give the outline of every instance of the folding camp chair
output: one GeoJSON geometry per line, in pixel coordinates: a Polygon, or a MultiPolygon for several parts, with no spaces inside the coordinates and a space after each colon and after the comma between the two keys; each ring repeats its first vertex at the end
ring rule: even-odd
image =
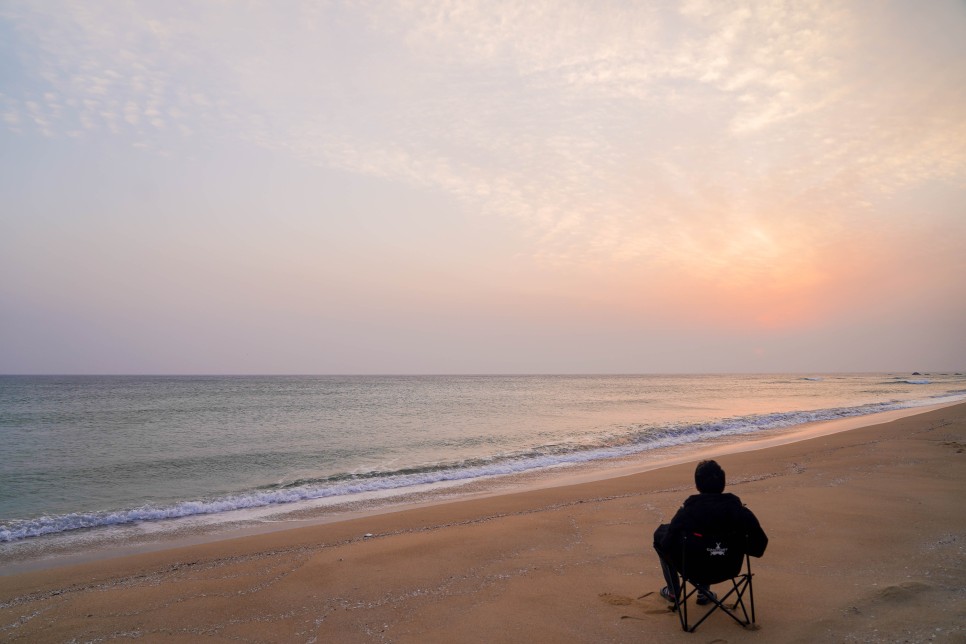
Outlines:
{"type": "Polygon", "coordinates": [[[678,572],[681,590],[674,608],[678,613],[683,630],[691,633],[713,613],[720,609],[743,627],[755,623],[755,614],[750,557],[747,552],[747,534],[704,534],[692,533],[683,536],[681,568],[678,572]],[[712,606],[695,622],[689,625],[688,600],[696,595],[703,596],[712,606]],[[711,585],[730,581],[731,588],[719,599],[709,592],[711,585]],[[725,605],[732,598],[732,606],[725,605]],[[742,617],[737,616],[739,607],[742,617]]]}

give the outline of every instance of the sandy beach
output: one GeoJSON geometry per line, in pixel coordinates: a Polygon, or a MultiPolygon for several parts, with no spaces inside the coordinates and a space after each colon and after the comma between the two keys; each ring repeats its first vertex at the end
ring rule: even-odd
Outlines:
{"type": "Polygon", "coordinates": [[[122,640],[288,642],[966,642],[966,436],[966,403],[883,423],[718,457],[728,475],[728,487],[757,514],[772,541],[763,559],[753,561],[758,628],[745,629],[718,614],[692,635],[681,632],[677,618],[657,594],[663,580],[649,541],[655,526],[668,520],[692,489],[693,462],[600,480],[413,508],[343,521],[0,577],[0,641],[49,642],[122,640]]]}

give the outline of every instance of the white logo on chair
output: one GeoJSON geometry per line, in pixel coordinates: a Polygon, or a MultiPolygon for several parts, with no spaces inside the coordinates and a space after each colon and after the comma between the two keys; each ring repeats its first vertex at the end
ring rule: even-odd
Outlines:
{"type": "Polygon", "coordinates": [[[726,555],[728,548],[722,547],[720,542],[717,542],[715,547],[705,549],[709,552],[710,556],[722,556],[726,555]]]}

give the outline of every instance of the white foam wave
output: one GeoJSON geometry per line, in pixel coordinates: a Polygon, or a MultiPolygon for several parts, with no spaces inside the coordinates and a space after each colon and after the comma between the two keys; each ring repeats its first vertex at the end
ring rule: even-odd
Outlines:
{"type": "Polygon", "coordinates": [[[147,505],[131,509],[109,512],[76,513],[13,521],[0,527],[0,543],[83,529],[106,527],[220,513],[334,497],[346,497],[362,493],[409,488],[415,486],[499,476],[631,455],[658,448],[688,444],[712,437],[732,436],[785,428],[808,423],[858,416],[900,409],[966,400],[966,391],[925,400],[881,403],[853,407],[777,413],[730,418],[708,423],[671,425],[659,428],[641,425],[614,439],[616,444],[564,451],[555,448],[545,454],[537,450],[527,455],[512,457],[470,466],[440,466],[407,473],[385,473],[381,475],[335,482],[325,481],[290,488],[261,490],[206,500],[194,500],[163,506],[147,505]]]}

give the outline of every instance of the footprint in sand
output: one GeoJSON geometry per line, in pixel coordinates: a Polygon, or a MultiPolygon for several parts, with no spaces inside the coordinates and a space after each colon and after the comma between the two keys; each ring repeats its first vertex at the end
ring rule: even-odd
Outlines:
{"type": "Polygon", "coordinates": [[[620,595],[616,595],[608,593],[601,593],[599,596],[606,604],[617,606],[624,606],[632,604],[634,600],[632,598],[620,595]]]}
{"type": "MultiPolygon", "coordinates": [[[[605,592],[598,595],[601,600],[610,605],[615,606],[635,606],[635,611],[648,615],[654,615],[665,614],[671,609],[671,605],[662,599],[657,593],[649,592],[636,598],[605,592]]],[[[622,615],[621,619],[642,619],[637,615],[622,615]]]]}
{"type": "Polygon", "coordinates": [[[929,584],[917,581],[908,581],[893,585],[887,586],[876,593],[877,599],[881,601],[887,601],[893,603],[907,602],[915,598],[922,593],[930,591],[933,587],[929,584]]]}

